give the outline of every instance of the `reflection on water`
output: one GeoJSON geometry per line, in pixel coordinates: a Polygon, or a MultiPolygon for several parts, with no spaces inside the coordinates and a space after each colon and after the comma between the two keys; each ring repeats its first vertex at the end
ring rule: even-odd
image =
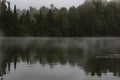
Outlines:
{"type": "Polygon", "coordinates": [[[0,38],[0,73],[1,79],[6,80],[109,80],[119,80],[120,74],[120,47],[120,38],[0,38]],[[110,55],[115,57],[109,57],[109,55],[110,55]]]}

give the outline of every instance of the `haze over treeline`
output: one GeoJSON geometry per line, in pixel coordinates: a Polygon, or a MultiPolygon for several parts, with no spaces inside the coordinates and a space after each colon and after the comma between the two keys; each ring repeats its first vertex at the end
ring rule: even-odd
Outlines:
{"type": "Polygon", "coordinates": [[[86,36],[120,36],[120,2],[112,1],[107,2],[103,2],[103,0],[98,0],[84,1],[86,2],[78,7],[75,7],[73,6],[68,9],[64,7],[60,8],[61,9],[56,8],[52,3],[50,6],[50,8],[44,7],[44,6],[39,9],[38,9],[31,7],[27,10],[26,9],[22,10],[16,8],[16,6],[14,6],[14,10],[11,10],[11,8],[10,3],[3,0],[0,4],[0,28],[4,33],[7,36],[48,36],[67,37],[86,36]]]}
{"type": "Polygon", "coordinates": [[[34,7],[38,9],[42,6],[45,6],[50,8],[50,4],[54,4],[54,6],[58,8],[63,7],[69,8],[70,7],[74,5],[77,7],[78,6],[83,3],[84,3],[84,0],[6,0],[11,2],[11,6],[13,10],[13,7],[16,3],[17,7],[17,8],[22,9],[29,9],[29,5],[30,6],[34,7]],[[23,3],[24,3],[24,4],[23,5],[23,3]]]}

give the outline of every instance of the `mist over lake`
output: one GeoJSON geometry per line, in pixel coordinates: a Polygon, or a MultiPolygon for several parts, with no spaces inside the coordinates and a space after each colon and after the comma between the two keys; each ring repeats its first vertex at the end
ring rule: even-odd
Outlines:
{"type": "Polygon", "coordinates": [[[120,80],[120,0],[43,0],[35,0],[0,0],[0,80],[120,80]]]}
{"type": "Polygon", "coordinates": [[[109,80],[107,79],[115,80],[119,80],[120,74],[120,58],[119,58],[114,55],[120,56],[120,38],[116,38],[112,37],[108,38],[52,38],[48,37],[40,38],[34,38],[31,37],[27,38],[0,38],[0,71],[1,79],[6,80],[109,80]],[[115,57],[111,57],[108,55],[111,55],[115,57]]]}

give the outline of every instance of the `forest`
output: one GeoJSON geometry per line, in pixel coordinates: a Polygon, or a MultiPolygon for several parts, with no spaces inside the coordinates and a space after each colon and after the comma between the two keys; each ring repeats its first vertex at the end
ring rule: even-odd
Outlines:
{"type": "Polygon", "coordinates": [[[115,1],[111,1],[106,3],[104,3],[100,0],[91,2],[84,2],[84,4],[80,5],[77,7],[75,7],[73,6],[68,9],[64,7],[59,8],[61,9],[56,8],[52,3],[50,6],[50,8],[43,6],[39,9],[38,9],[31,7],[28,9],[21,10],[16,8],[16,4],[14,7],[14,9],[11,9],[10,1],[7,5],[4,0],[0,3],[0,30],[3,34],[4,32],[4,36],[26,36],[45,37],[82,37],[86,36],[90,37],[97,36],[95,37],[108,36],[120,36],[120,3],[116,3],[115,1]]]}

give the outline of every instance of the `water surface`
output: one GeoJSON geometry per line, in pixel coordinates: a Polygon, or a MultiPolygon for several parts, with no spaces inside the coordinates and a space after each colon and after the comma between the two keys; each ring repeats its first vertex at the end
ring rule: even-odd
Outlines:
{"type": "Polygon", "coordinates": [[[0,80],[120,80],[120,38],[0,38],[0,80]]]}

